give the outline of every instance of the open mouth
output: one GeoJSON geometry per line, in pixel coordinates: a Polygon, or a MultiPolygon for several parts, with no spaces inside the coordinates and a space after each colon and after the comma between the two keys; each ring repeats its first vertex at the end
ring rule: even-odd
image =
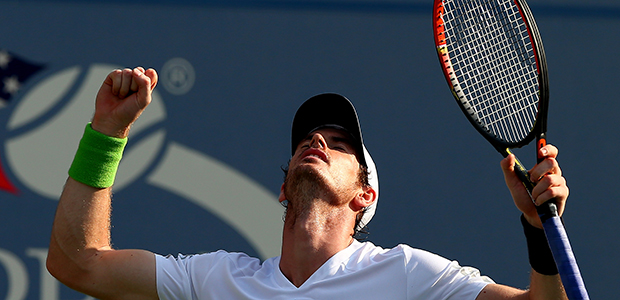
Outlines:
{"type": "Polygon", "coordinates": [[[325,162],[329,161],[328,160],[326,153],[318,149],[314,148],[309,148],[303,153],[301,158],[303,159],[310,158],[316,158],[321,160],[325,162]]]}

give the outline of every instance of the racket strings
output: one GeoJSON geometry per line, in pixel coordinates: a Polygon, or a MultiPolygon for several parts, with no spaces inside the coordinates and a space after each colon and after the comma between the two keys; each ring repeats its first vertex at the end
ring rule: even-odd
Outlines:
{"type": "Polygon", "coordinates": [[[443,18],[447,50],[449,54],[453,70],[453,86],[470,113],[484,128],[498,138],[511,143],[519,142],[528,135],[534,125],[538,111],[538,73],[534,51],[527,27],[517,6],[511,0],[444,0],[444,14],[443,18]]]}

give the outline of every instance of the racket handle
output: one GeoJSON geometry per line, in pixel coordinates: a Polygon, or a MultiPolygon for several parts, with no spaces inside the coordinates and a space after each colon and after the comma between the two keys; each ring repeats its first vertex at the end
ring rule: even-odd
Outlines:
{"type": "MultiPolygon", "coordinates": [[[[525,168],[521,162],[515,156],[515,162],[514,171],[517,176],[521,181],[530,195],[531,198],[531,193],[534,187],[534,185],[530,179],[530,177],[529,173],[525,168]]],[[[508,150],[507,150],[507,154],[513,154],[508,150]]]]}
{"type": "Polygon", "coordinates": [[[544,231],[559,272],[566,293],[569,300],[576,300],[589,299],[585,285],[582,278],[565,229],[558,214],[556,203],[551,200],[536,208],[543,225],[544,231]]]}

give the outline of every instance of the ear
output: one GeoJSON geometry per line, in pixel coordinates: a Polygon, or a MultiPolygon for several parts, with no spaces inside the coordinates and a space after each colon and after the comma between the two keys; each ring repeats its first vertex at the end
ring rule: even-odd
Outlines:
{"type": "Polygon", "coordinates": [[[358,195],[355,200],[355,202],[356,206],[360,209],[362,209],[371,205],[375,202],[377,193],[376,192],[372,187],[363,187],[361,192],[358,195]]]}
{"type": "Polygon", "coordinates": [[[278,201],[281,203],[286,200],[287,200],[285,195],[284,192],[284,188],[285,184],[283,183],[281,186],[280,195],[279,193],[278,201]]]}

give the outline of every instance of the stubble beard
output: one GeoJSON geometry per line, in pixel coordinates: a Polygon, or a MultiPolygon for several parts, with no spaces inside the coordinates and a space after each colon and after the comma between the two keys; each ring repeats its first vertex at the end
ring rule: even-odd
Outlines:
{"type": "Polygon", "coordinates": [[[285,180],[284,191],[287,200],[289,201],[286,214],[286,220],[292,227],[298,220],[308,217],[314,206],[318,205],[321,199],[325,199],[331,196],[325,180],[321,174],[312,168],[299,167],[293,170],[290,170],[285,180]]]}

